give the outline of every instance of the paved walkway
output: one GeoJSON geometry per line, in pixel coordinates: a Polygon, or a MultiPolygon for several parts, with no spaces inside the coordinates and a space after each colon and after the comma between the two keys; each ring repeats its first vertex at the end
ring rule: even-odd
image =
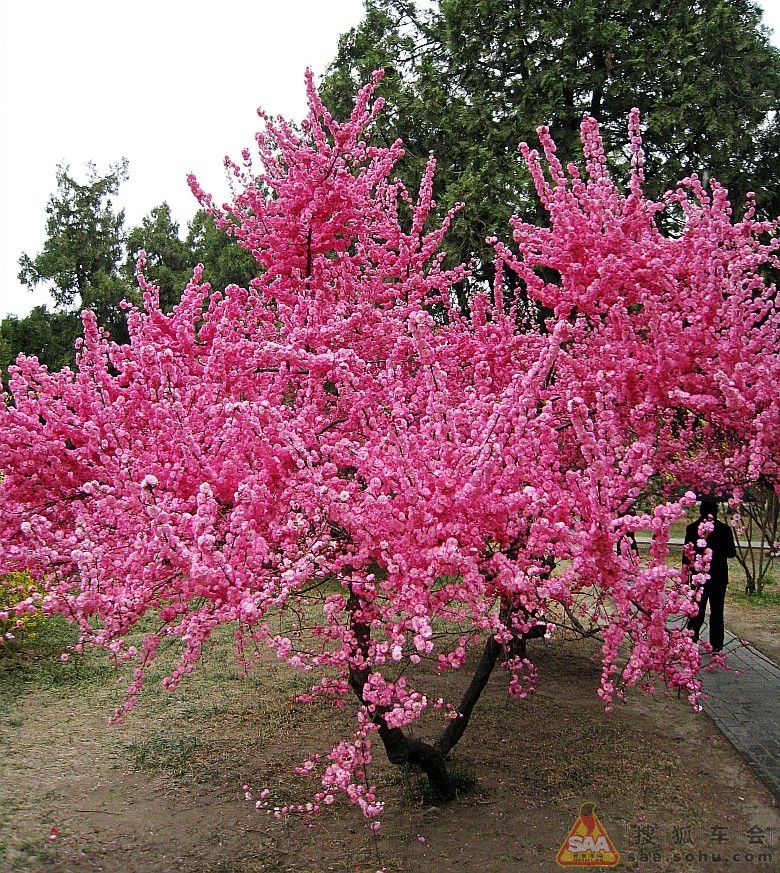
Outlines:
{"type": "Polygon", "coordinates": [[[702,674],[704,694],[701,702],[705,711],[722,733],[745,759],[769,791],[780,801],[780,667],[752,646],[743,646],[738,638],[726,630],[724,648],[730,670],[716,669],[702,674]]]}

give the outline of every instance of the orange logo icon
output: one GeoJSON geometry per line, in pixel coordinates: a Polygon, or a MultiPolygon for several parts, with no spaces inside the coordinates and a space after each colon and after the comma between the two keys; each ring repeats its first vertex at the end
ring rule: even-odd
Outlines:
{"type": "Polygon", "coordinates": [[[595,803],[587,802],[582,804],[578,818],[556,856],[557,863],[563,867],[607,867],[616,866],[621,858],[595,813],[595,803]]]}

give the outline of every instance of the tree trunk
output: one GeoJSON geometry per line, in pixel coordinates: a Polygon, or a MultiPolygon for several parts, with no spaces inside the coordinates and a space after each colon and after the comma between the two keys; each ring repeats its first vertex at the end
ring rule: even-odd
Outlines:
{"type": "MultiPolygon", "coordinates": [[[[433,744],[409,736],[401,729],[388,726],[384,717],[389,709],[377,706],[370,714],[379,734],[390,762],[399,765],[407,763],[417,767],[425,773],[434,792],[445,802],[453,801],[457,792],[446,766],[446,757],[462,736],[468,725],[472,712],[489,679],[496,662],[502,651],[502,647],[492,635],[487,640],[481,657],[471,681],[462,698],[457,710],[458,716],[453,718],[433,744]]],[[[370,640],[370,625],[362,619],[360,598],[351,592],[347,605],[351,626],[356,642],[356,656],[349,668],[349,684],[359,701],[366,707],[363,691],[370,672],[368,667],[358,665],[367,658],[370,640]]]]}
{"type": "Polygon", "coordinates": [[[780,504],[773,488],[760,482],[746,490],[746,500],[742,508],[743,518],[746,518],[745,531],[746,542],[743,543],[735,533],[735,542],[737,550],[737,560],[746,574],[746,594],[762,594],[765,580],[774,561],[775,556],[774,545],[780,531],[780,504]]]}

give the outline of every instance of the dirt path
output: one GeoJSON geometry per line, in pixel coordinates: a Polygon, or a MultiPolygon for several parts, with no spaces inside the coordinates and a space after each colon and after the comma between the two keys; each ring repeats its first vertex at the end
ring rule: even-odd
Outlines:
{"type": "Polygon", "coordinates": [[[750,842],[780,833],[780,818],[771,798],[708,720],[675,698],[633,697],[628,705],[606,715],[595,694],[599,673],[583,646],[549,646],[539,641],[533,654],[540,668],[539,692],[528,702],[507,702],[502,675],[494,678],[460,747],[456,764],[464,784],[476,781],[454,804],[442,809],[431,806],[416,778],[383,762],[380,749],[371,775],[388,805],[376,845],[353,808],[342,802],[318,818],[281,822],[257,813],[242,791],[242,784],[271,787],[274,798],[308,798],[317,788],[292,774],[292,766],[314,750],[325,751],[349,730],[349,713],[324,707],[314,711],[284,702],[285,686],[270,663],[261,680],[241,678],[221,657],[213,657],[197,683],[171,696],[153,689],[125,727],[106,726],[112,698],[102,677],[69,678],[46,689],[27,687],[0,716],[0,870],[124,873],[184,871],[219,873],[274,871],[374,873],[383,863],[389,871],[559,871],[554,858],[585,800],[595,802],[598,816],[623,858],[620,869],[693,871],[718,869],[714,853],[730,855],[729,868],[750,871],[775,870],[779,849],[750,842]],[[773,859],[756,860],[763,848],[773,859]]]}
{"type": "Polygon", "coordinates": [[[70,697],[45,701],[29,694],[16,708],[11,727],[4,726],[3,745],[6,749],[0,792],[4,843],[10,846],[11,869],[44,869],[69,871],[216,870],[238,868],[222,865],[227,857],[240,861],[242,842],[246,848],[245,830],[257,825],[257,816],[252,815],[236,786],[189,786],[184,790],[163,773],[127,770],[127,754],[121,746],[131,740],[138,729],[108,727],[104,717],[92,710],[87,699],[70,697]],[[49,840],[54,827],[57,840],[49,840]]]}

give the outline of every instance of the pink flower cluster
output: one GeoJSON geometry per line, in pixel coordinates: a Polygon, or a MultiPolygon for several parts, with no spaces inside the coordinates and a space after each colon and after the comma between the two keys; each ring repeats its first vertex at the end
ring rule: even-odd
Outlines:
{"type": "MultiPolygon", "coordinates": [[[[670,526],[695,499],[679,490],[713,482],[737,486],[760,475],[777,482],[780,312],[764,268],[778,266],[776,225],[755,220],[752,209],[735,224],[724,189],[692,177],[658,204],[643,197],[639,115],[631,117],[632,172],[626,193],[611,180],[595,121],[583,122],[584,169],[561,167],[548,131],[539,130],[546,159],[523,147],[550,224],[543,228],[514,221],[514,248],[497,243],[498,276],[492,293],[478,292],[467,316],[452,303],[467,268],[444,269],[441,244],[456,211],[435,222],[432,203],[433,157],[416,197],[392,175],[404,148],[372,146],[369,129],[382,101],[373,99],[379,76],[361,91],[349,121],[334,121],[308,78],[309,114],[300,131],[269,118],[257,140],[258,162],[229,163],[239,194],[221,209],[191,180],[197,198],[258,262],[250,287],[209,288],[198,267],[173,313],[164,314],[139,265],[144,307],[128,310],[129,345],[113,345],[86,311],[76,372],[49,373],[35,358],[20,358],[10,375],[10,396],[0,407],[0,572],[27,569],[42,586],[43,600],[16,605],[17,615],[38,606],[79,623],[81,640],[136,663],[123,712],[131,708],[162,640],[177,641],[181,658],[164,683],[170,690],[198,664],[203,645],[219,625],[233,624],[242,658],[254,643],[316,677],[311,693],[344,699],[356,674],[366,683],[355,734],[328,753],[317,808],[342,790],[375,825],[381,809],[366,774],[379,712],[388,728],[410,725],[427,709],[457,718],[458,712],[415,679],[408,666],[429,658],[441,670],[461,668],[472,648],[490,635],[506,647],[541,624],[548,635],[561,625],[602,637],[604,701],[653,676],[698,698],[699,651],[672,619],[695,610],[690,583],[666,564],[670,526]],[[544,330],[534,328],[522,301],[503,287],[507,270],[515,271],[529,299],[554,311],[544,330]],[[131,650],[125,638],[149,612],[159,617],[159,630],[131,650]],[[653,532],[649,558],[640,561],[626,542],[640,528],[653,532]]],[[[536,676],[529,661],[509,656],[510,691],[524,697],[536,676]]]]}

